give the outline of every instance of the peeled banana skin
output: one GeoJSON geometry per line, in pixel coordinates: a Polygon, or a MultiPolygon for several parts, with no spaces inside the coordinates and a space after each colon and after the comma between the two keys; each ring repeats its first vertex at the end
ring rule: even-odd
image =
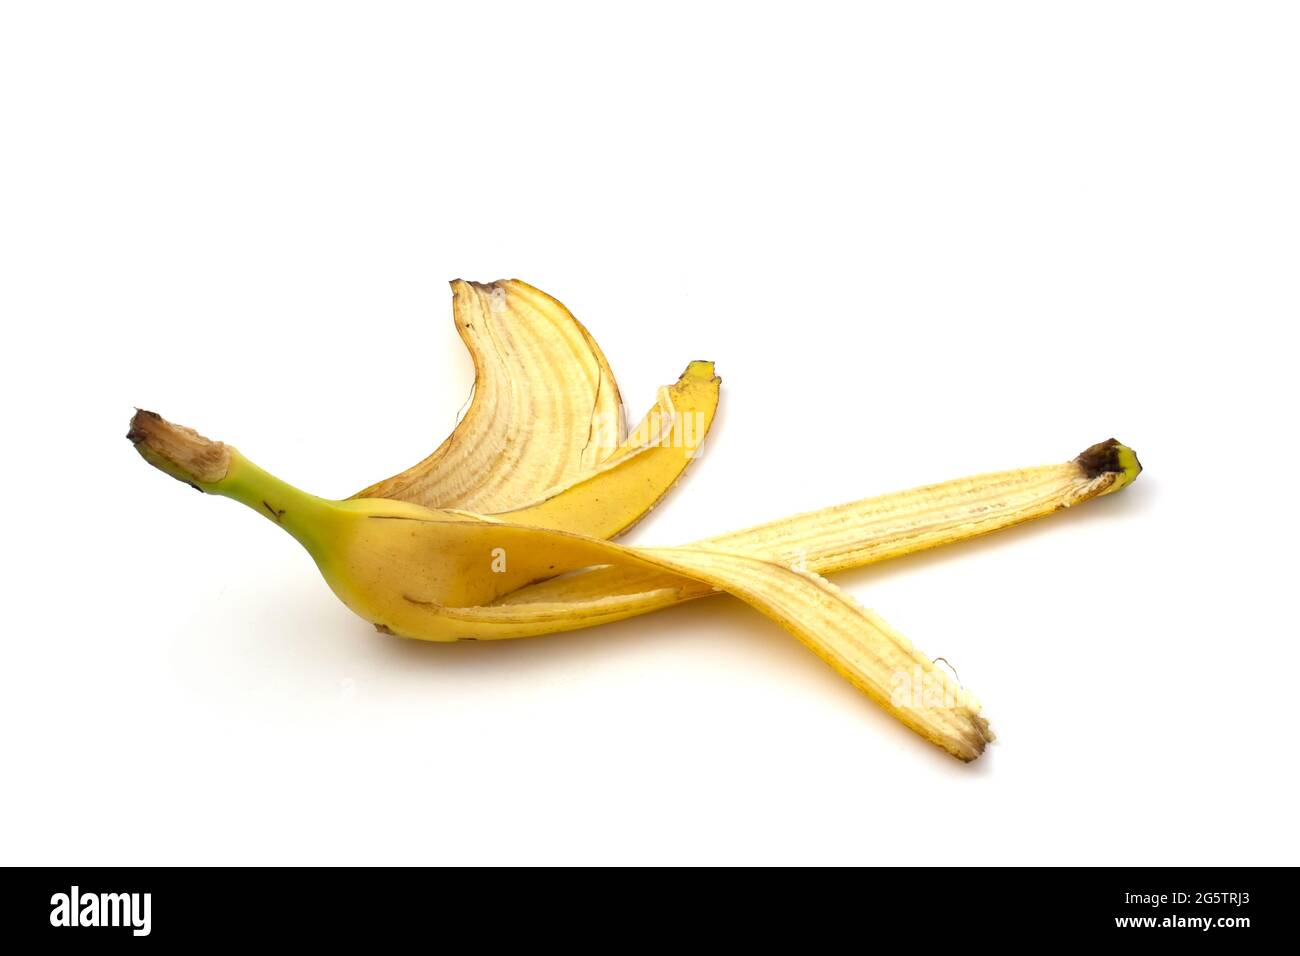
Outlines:
{"type": "Polygon", "coordinates": [[[712,424],[721,384],[709,362],[692,362],[675,384],[662,388],[651,410],[631,435],[625,434],[617,385],[597,343],[558,301],[517,280],[482,284],[453,282],[453,312],[477,370],[473,401],[451,437],[419,464],[342,502],[314,497],[274,477],[228,446],[139,410],[127,435],[147,462],[200,490],[241,500],[294,536],[311,555],[331,589],[346,605],[386,633],[435,641],[517,638],[593,626],[721,592],[729,593],[786,628],[863,692],[915,731],[964,761],[977,758],[993,735],[976,699],[888,625],[820,575],[1007,528],[1124,488],[1142,470],[1132,450],[1112,440],[1093,446],[1068,463],[977,476],[859,501],[672,548],[627,547],[608,540],[624,533],[660,501],[695,457],[712,424]]]}

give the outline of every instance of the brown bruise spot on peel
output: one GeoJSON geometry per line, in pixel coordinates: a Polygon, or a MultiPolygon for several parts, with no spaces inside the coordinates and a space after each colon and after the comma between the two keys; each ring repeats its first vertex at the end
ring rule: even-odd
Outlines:
{"type": "Polygon", "coordinates": [[[223,443],[210,440],[192,429],[169,422],[154,412],[138,408],[132,418],[127,437],[142,456],[169,474],[197,488],[200,484],[213,484],[225,478],[231,461],[231,449],[223,443]]]}
{"type": "Polygon", "coordinates": [[[377,632],[388,635],[396,636],[394,631],[391,630],[388,626],[381,623],[375,623],[374,626],[377,632]]]}

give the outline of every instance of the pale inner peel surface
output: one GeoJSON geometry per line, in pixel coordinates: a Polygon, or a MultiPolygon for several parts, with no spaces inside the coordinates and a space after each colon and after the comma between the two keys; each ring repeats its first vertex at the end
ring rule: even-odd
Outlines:
{"type": "Polygon", "coordinates": [[[613,538],[626,532],[654,508],[697,455],[712,425],[718,400],[720,380],[713,372],[712,363],[693,363],[675,384],[660,389],[654,406],[619,449],[592,474],[546,496],[539,502],[492,516],[508,522],[570,531],[600,538],[613,538]]]}
{"type": "Polygon", "coordinates": [[[485,513],[505,511],[533,502],[546,490],[571,483],[594,468],[620,445],[623,437],[622,407],[616,381],[602,352],[585,328],[555,299],[517,279],[484,284],[453,281],[453,310],[457,328],[474,361],[475,388],[468,411],[450,436],[432,454],[418,464],[355,495],[359,498],[393,497],[429,508],[460,508],[485,513]]]}

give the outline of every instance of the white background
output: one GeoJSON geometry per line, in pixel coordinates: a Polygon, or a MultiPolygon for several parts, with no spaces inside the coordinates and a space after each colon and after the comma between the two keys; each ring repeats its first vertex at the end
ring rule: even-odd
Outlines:
{"type": "Polygon", "coordinates": [[[562,5],[10,3],[0,19],[0,282],[6,412],[0,850],[4,863],[1297,863],[1294,334],[1300,311],[1300,21],[1288,4],[562,5]],[[560,297],[601,341],[635,418],[691,358],[717,360],[725,406],[703,459],[632,540],[665,544],[918,483],[1064,459],[1111,434],[1136,447],[1147,470],[1130,490],[1018,531],[836,577],[977,692],[1002,739],[976,765],[963,766],[879,712],[777,626],[724,597],[583,633],[491,645],[429,645],[382,636],[335,601],[298,545],[228,500],[204,499],[145,466],[122,438],[134,404],[196,427],[305,489],[341,497],[422,457],[450,430],[473,377],[451,323],[448,278],[520,277],[560,297]]]}

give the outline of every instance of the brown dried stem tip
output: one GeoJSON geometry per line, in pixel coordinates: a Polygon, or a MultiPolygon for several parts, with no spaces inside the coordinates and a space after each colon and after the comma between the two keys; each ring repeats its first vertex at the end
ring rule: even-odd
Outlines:
{"type": "Polygon", "coordinates": [[[194,486],[218,482],[226,477],[231,458],[231,449],[223,443],[210,440],[192,429],[171,423],[152,411],[137,409],[131,421],[127,437],[146,460],[163,471],[194,486]]]}

